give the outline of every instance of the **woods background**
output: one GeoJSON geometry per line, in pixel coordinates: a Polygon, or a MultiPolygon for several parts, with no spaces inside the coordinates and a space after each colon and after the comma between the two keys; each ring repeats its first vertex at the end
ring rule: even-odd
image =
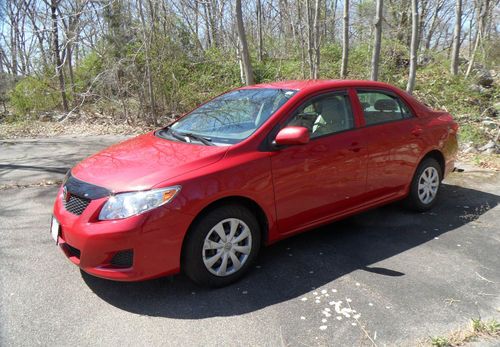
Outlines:
{"type": "Polygon", "coordinates": [[[132,125],[157,126],[187,111],[208,98],[239,85],[287,79],[324,78],[373,79],[391,83],[409,91],[431,106],[449,110],[462,124],[462,140],[477,143],[498,142],[498,120],[499,106],[498,67],[500,63],[500,0],[175,0],[171,1],[149,0],[0,0],[0,122],[9,123],[43,120],[91,122],[100,119],[132,125]]]}

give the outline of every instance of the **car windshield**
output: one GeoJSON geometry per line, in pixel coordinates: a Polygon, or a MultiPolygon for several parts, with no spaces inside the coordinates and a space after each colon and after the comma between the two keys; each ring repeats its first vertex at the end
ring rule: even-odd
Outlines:
{"type": "Polygon", "coordinates": [[[265,121],[297,92],[294,90],[272,89],[244,89],[232,91],[215,98],[196,109],[161,132],[159,136],[166,137],[180,141],[202,143],[206,145],[228,145],[240,142],[245,139],[258,129],[265,121]]]}

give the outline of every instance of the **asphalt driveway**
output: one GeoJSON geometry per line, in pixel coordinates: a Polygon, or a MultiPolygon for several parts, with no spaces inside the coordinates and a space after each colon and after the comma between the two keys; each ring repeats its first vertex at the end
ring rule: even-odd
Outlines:
{"type": "Polygon", "coordinates": [[[467,170],[453,174],[446,180],[440,200],[432,212],[420,214],[405,211],[399,204],[379,208],[284,241],[263,250],[256,267],[241,281],[231,286],[215,290],[200,289],[182,275],[138,283],[117,283],[92,277],[81,272],[65,258],[52,241],[49,231],[52,204],[57,190],[56,183],[70,166],[83,157],[121,138],[93,137],[0,141],[0,345],[94,346],[99,345],[251,345],[255,346],[376,345],[415,346],[429,336],[444,335],[467,324],[470,318],[500,318],[500,175],[492,172],[467,170]]]}

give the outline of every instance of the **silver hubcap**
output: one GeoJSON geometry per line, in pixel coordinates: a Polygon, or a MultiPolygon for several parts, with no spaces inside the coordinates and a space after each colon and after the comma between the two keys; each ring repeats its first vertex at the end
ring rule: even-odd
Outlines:
{"type": "Polygon", "coordinates": [[[433,167],[427,167],[422,173],[418,181],[418,195],[421,202],[425,204],[428,204],[433,201],[437,194],[439,186],[439,175],[437,170],[433,167]]]}
{"type": "Polygon", "coordinates": [[[230,218],[221,221],[210,230],[205,239],[202,252],[203,261],[208,271],[217,276],[224,277],[235,273],[245,264],[251,251],[252,243],[252,236],[249,228],[242,220],[234,218],[230,218]]]}

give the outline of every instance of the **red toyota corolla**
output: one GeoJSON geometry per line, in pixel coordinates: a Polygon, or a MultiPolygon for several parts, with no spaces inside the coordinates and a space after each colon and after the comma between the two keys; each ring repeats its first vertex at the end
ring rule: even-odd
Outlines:
{"type": "Polygon", "coordinates": [[[261,246],[353,214],[400,199],[406,199],[407,205],[419,211],[427,210],[436,202],[442,178],[452,170],[457,147],[457,125],[448,113],[431,110],[403,91],[382,82],[318,80],[270,83],[236,89],[213,99],[165,128],[122,142],[84,160],[70,170],[55,200],[51,231],[53,237],[69,259],[89,274],[113,280],[134,281],[177,273],[182,270],[196,283],[212,286],[226,285],[241,277],[254,261],[261,246]]]}

